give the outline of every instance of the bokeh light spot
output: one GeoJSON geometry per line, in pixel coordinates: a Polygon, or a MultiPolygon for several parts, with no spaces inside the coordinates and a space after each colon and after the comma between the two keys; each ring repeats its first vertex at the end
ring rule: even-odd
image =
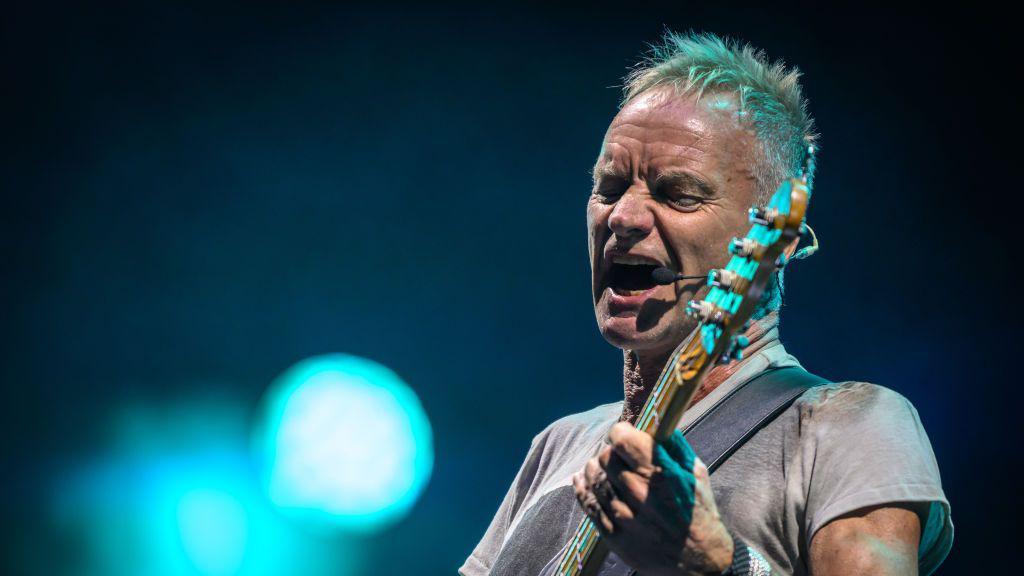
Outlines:
{"type": "Polygon", "coordinates": [[[359,532],[374,532],[394,523],[405,516],[420,494],[429,478],[433,462],[432,434],[428,419],[416,395],[395,373],[381,365],[366,359],[340,354],[314,357],[296,364],[275,381],[268,397],[266,421],[258,439],[266,456],[266,487],[271,501],[284,511],[317,523],[359,532]]]}
{"type": "Polygon", "coordinates": [[[211,576],[225,576],[238,573],[245,555],[248,533],[246,512],[241,503],[230,494],[219,490],[197,489],[185,493],[178,502],[177,511],[179,534],[186,555],[200,574],[211,576]]]}

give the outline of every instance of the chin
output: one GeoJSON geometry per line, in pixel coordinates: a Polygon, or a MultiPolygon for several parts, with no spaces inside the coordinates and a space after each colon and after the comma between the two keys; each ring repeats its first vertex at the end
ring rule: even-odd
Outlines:
{"type": "Polygon", "coordinates": [[[643,330],[637,328],[637,316],[620,316],[610,317],[605,315],[599,323],[599,327],[602,335],[611,345],[624,350],[639,350],[664,348],[667,344],[667,332],[659,325],[643,330]]]}

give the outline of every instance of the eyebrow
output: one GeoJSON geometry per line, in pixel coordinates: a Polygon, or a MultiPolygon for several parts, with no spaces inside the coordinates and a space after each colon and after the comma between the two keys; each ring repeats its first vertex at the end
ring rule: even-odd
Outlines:
{"type": "MultiPolygon", "coordinates": [[[[687,188],[696,188],[702,196],[710,198],[717,196],[717,188],[710,183],[694,174],[676,169],[668,169],[658,174],[655,179],[654,184],[656,188],[663,185],[674,185],[687,188]]],[[[591,172],[594,185],[604,178],[614,178],[629,179],[628,175],[615,166],[614,162],[606,162],[595,165],[591,172]]]]}
{"type": "Polygon", "coordinates": [[[705,180],[691,173],[675,170],[669,170],[659,174],[655,179],[655,187],[666,185],[675,185],[683,187],[698,189],[703,196],[708,197],[712,197],[717,196],[717,191],[715,187],[705,180]]]}
{"type": "Polygon", "coordinates": [[[600,164],[596,164],[591,170],[592,179],[595,184],[602,178],[611,177],[616,177],[626,179],[628,175],[617,168],[613,162],[605,162],[600,164]]]}

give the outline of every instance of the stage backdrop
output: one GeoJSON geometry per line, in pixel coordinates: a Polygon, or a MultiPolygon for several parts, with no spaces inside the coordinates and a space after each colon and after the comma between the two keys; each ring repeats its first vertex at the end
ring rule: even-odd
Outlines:
{"type": "Polygon", "coordinates": [[[1015,458],[1000,442],[1016,429],[1014,286],[1005,270],[1018,247],[1001,239],[1021,212],[996,137],[1017,110],[998,56],[1002,36],[972,14],[832,12],[762,7],[633,6],[430,8],[379,3],[361,8],[318,6],[173,7],[40,5],[7,13],[2,27],[5,113],[0,248],[3,256],[2,461],[5,574],[453,574],[484,531],[536,433],[554,419],[620,397],[621,355],[600,338],[592,316],[584,213],[593,159],[619,99],[621,76],[665,26],[737,35],[800,68],[822,135],[819,175],[809,218],[823,244],[818,255],[788,270],[782,339],[807,368],[834,380],[859,379],[889,386],[913,400],[930,435],[953,511],[957,542],[941,574],[973,573],[1003,564],[1016,545],[995,528],[1017,508],[1016,484],[999,463],[1015,458]],[[429,421],[423,488],[406,516],[372,533],[295,519],[275,507],[264,488],[268,453],[259,436],[267,428],[274,380],[304,359],[335,352],[386,365],[411,390],[429,421]]]}

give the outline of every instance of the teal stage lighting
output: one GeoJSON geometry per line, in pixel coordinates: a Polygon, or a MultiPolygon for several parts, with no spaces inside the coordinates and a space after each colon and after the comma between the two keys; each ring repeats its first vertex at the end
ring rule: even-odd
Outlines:
{"type": "Polygon", "coordinates": [[[260,465],[250,447],[253,419],[244,399],[227,397],[214,400],[208,392],[203,398],[124,405],[111,413],[108,423],[110,435],[102,451],[90,458],[65,463],[48,488],[48,503],[42,514],[58,533],[56,541],[64,543],[55,554],[37,554],[26,548],[15,562],[40,568],[26,573],[119,576],[275,576],[286,574],[309,576],[352,576],[372,573],[368,540],[341,531],[316,532],[286,516],[269,500],[258,472],[260,465]]]}
{"type": "Polygon", "coordinates": [[[238,574],[245,556],[249,529],[247,513],[241,502],[234,496],[225,491],[208,489],[197,489],[185,493],[178,502],[177,515],[180,540],[185,553],[200,574],[212,576],[226,576],[238,574]]]}
{"type": "Polygon", "coordinates": [[[267,398],[265,420],[255,439],[265,461],[264,482],[270,501],[289,516],[308,521],[315,526],[365,533],[376,532],[396,522],[406,515],[428,482],[433,462],[432,433],[429,421],[415,393],[395,373],[376,362],[353,356],[337,354],[314,357],[295,364],[273,383],[267,398]]]}

